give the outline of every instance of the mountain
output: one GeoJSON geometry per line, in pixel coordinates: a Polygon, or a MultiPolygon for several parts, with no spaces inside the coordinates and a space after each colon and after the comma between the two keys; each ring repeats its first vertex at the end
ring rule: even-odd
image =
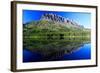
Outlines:
{"type": "Polygon", "coordinates": [[[28,23],[24,24],[23,25],[23,47],[34,52],[36,52],[40,53],[45,57],[51,56],[51,58],[59,54],[70,53],[76,50],[77,48],[78,50],[78,47],[82,46],[83,43],[87,43],[90,42],[91,30],[83,27],[83,26],[77,24],[69,21],[67,19],[67,23],[66,21],[60,21],[58,18],[54,20],[53,17],[51,21],[51,17],[49,20],[48,18],[46,19],[42,17],[41,19],[37,21],[32,21],[28,23]],[[55,54],[56,53],[58,54],[55,54]]]}
{"type": "MultiPolygon", "coordinates": [[[[67,32],[71,31],[75,32],[76,31],[83,31],[87,29],[83,27],[85,26],[80,25],[74,21],[72,20],[70,20],[67,18],[62,17],[62,16],[50,13],[48,14],[47,15],[46,13],[42,15],[40,19],[41,20],[35,21],[34,21],[24,24],[24,28],[34,28],[36,30],[42,30],[40,31],[44,30],[42,31],[46,30],[51,31],[56,31],[54,32],[59,31],[67,32]]],[[[90,30],[91,29],[87,30],[90,31],[90,30]]]]}
{"type": "MultiPolygon", "coordinates": [[[[87,29],[82,26],[76,25],[69,23],[62,23],[50,21],[45,20],[42,20],[38,21],[33,21],[29,23],[27,23],[23,25],[24,29],[29,29],[27,28],[32,29],[35,31],[35,30],[39,31],[43,31],[41,30],[46,31],[46,30],[49,31],[55,31],[53,32],[59,31],[57,32],[61,31],[65,32],[74,31],[72,32],[78,31],[82,31],[87,30],[87,29]]],[[[88,29],[89,32],[91,30],[89,29],[88,29]]]]}

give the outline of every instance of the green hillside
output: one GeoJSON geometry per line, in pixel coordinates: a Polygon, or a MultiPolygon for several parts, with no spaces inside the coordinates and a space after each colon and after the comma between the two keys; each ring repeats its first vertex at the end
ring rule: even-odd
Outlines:
{"type": "Polygon", "coordinates": [[[91,30],[89,29],[83,28],[85,27],[81,27],[74,25],[73,26],[70,22],[69,24],[67,23],[61,23],[49,21],[43,20],[39,21],[33,21],[29,23],[24,24],[23,27],[23,44],[24,42],[23,47],[25,48],[37,50],[35,49],[42,49],[53,48],[57,48],[68,47],[68,45],[70,49],[73,45],[74,45],[75,48],[75,45],[77,46],[76,47],[80,45],[77,45],[77,43],[79,44],[86,43],[90,42],[91,30]],[[75,44],[72,43],[76,43],[74,42],[78,42],[75,44]],[[70,42],[71,44],[69,44],[70,42]]]}

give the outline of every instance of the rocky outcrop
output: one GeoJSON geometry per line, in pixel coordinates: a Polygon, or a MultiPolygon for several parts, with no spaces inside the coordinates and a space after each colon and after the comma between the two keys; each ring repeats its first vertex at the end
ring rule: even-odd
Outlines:
{"type": "Polygon", "coordinates": [[[66,18],[56,14],[50,13],[46,13],[42,15],[41,20],[45,20],[54,22],[59,23],[60,23],[64,24],[62,23],[67,24],[71,24],[73,26],[80,28],[85,28],[81,25],[80,25],[74,21],[70,19],[66,18]]]}

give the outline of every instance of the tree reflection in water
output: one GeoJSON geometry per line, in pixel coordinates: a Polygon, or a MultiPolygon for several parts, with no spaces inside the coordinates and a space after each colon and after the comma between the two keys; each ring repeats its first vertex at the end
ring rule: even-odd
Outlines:
{"type": "Polygon", "coordinates": [[[90,39],[85,37],[85,38],[80,37],[82,38],[78,37],[79,38],[75,37],[67,37],[62,34],[61,33],[59,37],[56,35],[52,35],[48,34],[48,35],[41,39],[42,38],[34,38],[36,39],[28,38],[24,38],[28,41],[26,42],[24,42],[24,49],[27,49],[34,53],[35,51],[35,53],[39,53],[42,57],[44,61],[47,60],[45,61],[50,60],[55,60],[62,57],[62,56],[66,54],[70,54],[76,51],[81,47],[85,44],[83,43],[89,43],[90,40],[88,40],[90,39]]]}

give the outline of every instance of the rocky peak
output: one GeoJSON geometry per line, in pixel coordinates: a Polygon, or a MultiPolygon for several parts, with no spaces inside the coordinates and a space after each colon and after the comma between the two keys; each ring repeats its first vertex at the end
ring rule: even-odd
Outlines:
{"type": "Polygon", "coordinates": [[[74,21],[72,20],[59,15],[51,13],[46,13],[42,15],[41,20],[43,20],[52,21],[52,22],[64,24],[64,25],[69,24],[72,26],[76,27],[77,28],[85,28],[81,25],[80,25],[74,21]]]}

